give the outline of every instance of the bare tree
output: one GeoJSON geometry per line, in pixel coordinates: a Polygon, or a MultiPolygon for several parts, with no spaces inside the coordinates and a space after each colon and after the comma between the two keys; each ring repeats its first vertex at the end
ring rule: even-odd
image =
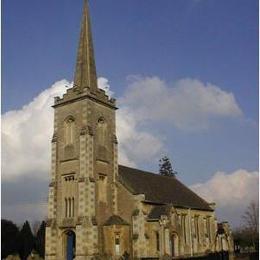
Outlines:
{"type": "Polygon", "coordinates": [[[247,231],[251,237],[253,245],[256,246],[256,242],[258,241],[259,227],[259,206],[257,202],[253,201],[252,201],[247,208],[245,212],[242,217],[242,218],[244,222],[245,231],[247,231]]]}
{"type": "Polygon", "coordinates": [[[253,232],[258,233],[259,229],[259,204],[254,201],[252,201],[247,208],[243,216],[242,217],[245,223],[246,227],[252,230],[253,232]]]}

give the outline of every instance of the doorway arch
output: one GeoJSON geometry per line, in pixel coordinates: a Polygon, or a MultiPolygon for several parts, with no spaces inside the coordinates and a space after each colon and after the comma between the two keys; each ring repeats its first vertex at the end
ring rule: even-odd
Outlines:
{"type": "Polygon", "coordinates": [[[65,259],[67,260],[71,260],[75,259],[76,253],[76,235],[74,231],[73,230],[69,230],[64,233],[64,245],[65,259]]]}

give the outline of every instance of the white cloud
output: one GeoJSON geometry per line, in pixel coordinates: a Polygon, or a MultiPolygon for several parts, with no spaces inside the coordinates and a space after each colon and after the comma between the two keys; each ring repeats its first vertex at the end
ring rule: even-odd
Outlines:
{"type": "Polygon", "coordinates": [[[126,108],[122,107],[117,113],[117,126],[120,152],[119,155],[119,159],[121,163],[126,164],[131,166],[135,166],[137,162],[150,161],[157,157],[161,153],[163,149],[163,145],[162,141],[151,133],[147,131],[141,130],[133,112],[126,108]]]}
{"type": "Polygon", "coordinates": [[[164,121],[168,123],[171,123],[178,128],[187,130],[202,129],[208,128],[212,119],[217,118],[234,117],[238,117],[242,115],[242,112],[237,103],[233,94],[222,90],[218,87],[209,83],[205,84],[199,80],[186,78],[178,81],[174,84],[171,85],[167,84],[158,77],[141,77],[135,76],[131,78],[131,82],[123,98],[119,99],[120,103],[132,110],[135,114],[138,121],[148,120],[155,121],[164,121]]]}
{"type": "MultiPolygon", "coordinates": [[[[3,149],[2,158],[2,178],[5,180],[11,180],[21,176],[33,176],[37,178],[45,179],[49,178],[48,174],[50,167],[50,142],[53,131],[53,109],[51,108],[54,96],[61,96],[66,90],[66,86],[71,87],[72,83],[62,79],[41,93],[31,102],[19,110],[6,112],[2,117],[2,145],[3,149]]],[[[134,117],[131,111],[127,111],[123,108],[117,115],[117,120],[120,154],[119,159],[122,164],[133,166],[140,160],[149,160],[159,152],[162,146],[161,142],[149,132],[139,130],[134,117]],[[153,150],[148,149],[149,143],[154,145],[153,150]]],[[[108,95],[112,95],[107,79],[103,78],[99,78],[98,83],[100,88],[104,89],[108,95]]]]}
{"type": "Polygon", "coordinates": [[[39,178],[48,178],[48,174],[50,166],[50,139],[52,134],[53,114],[53,110],[51,106],[53,103],[53,98],[60,95],[65,92],[66,86],[71,84],[67,81],[64,80],[57,82],[52,86],[39,94],[34,100],[20,110],[10,111],[2,115],[2,178],[5,179],[10,180],[19,176],[28,175],[32,175],[39,178]]]}
{"type": "MultiPolygon", "coordinates": [[[[117,134],[119,142],[119,163],[130,166],[136,166],[140,162],[152,160],[161,153],[163,147],[163,143],[156,137],[147,130],[145,131],[141,129],[134,113],[123,104],[121,104],[120,108],[117,112],[116,116],[117,126],[117,134]],[[150,148],[153,147],[153,149],[150,148]]],[[[110,87],[109,82],[106,78],[100,77],[98,81],[99,88],[104,89],[110,98],[113,94],[110,87]]]]}
{"type": "MultiPolygon", "coordinates": [[[[204,84],[198,80],[184,79],[179,81],[171,87],[157,77],[132,77],[132,81],[128,87],[123,98],[119,99],[120,108],[117,114],[117,129],[120,150],[119,155],[120,163],[135,166],[140,162],[149,161],[159,157],[164,149],[164,145],[161,139],[153,134],[149,128],[143,129],[143,123],[152,122],[163,120],[168,123],[172,122],[177,127],[185,129],[197,129],[208,127],[210,119],[214,117],[233,117],[240,116],[242,113],[238,106],[232,93],[228,93],[211,84],[204,84]]],[[[10,180],[19,176],[27,175],[48,179],[48,175],[50,164],[50,142],[53,126],[53,109],[51,108],[54,96],[61,96],[66,90],[66,86],[70,87],[73,85],[66,80],[62,80],[57,82],[52,86],[41,93],[31,102],[19,110],[6,112],[2,117],[2,142],[3,146],[2,161],[2,175],[3,179],[10,180]]],[[[110,97],[113,93],[106,78],[101,77],[98,80],[99,87],[105,90],[110,97]]]]}
{"type": "Polygon", "coordinates": [[[222,218],[229,218],[233,220],[235,225],[240,224],[242,215],[245,209],[251,201],[258,201],[259,181],[259,176],[257,171],[253,171],[251,172],[244,169],[240,169],[230,173],[220,172],[216,172],[211,179],[203,183],[194,184],[190,188],[192,189],[201,196],[210,202],[216,202],[218,211],[222,218]]]}
{"type": "MultiPolygon", "coordinates": [[[[228,93],[210,84],[204,84],[198,80],[186,79],[179,81],[171,87],[157,77],[147,78],[134,77],[129,85],[123,98],[119,99],[119,109],[117,113],[117,131],[119,142],[119,163],[134,166],[141,162],[152,161],[164,152],[164,144],[161,137],[156,136],[150,127],[144,129],[143,125],[156,127],[159,119],[183,129],[201,129],[209,126],[210,120],[214,117],[236,117],[242,114],[232,93],[228,93]]],[[[28,176],[34,183],[39,179],[48,182],[50,165],[50,142],[53,131],[53,111],[51,107],[54,96],[61,96],[66,90],[66,86],[71,87],[72,83],[65,80],[61,80],[39,94],[33,101],[16,111],[10,111],[2,115],[2,178],[3,182],[22,183],[28,176]]],[[[4,203],[5,216],[20,215],[26,216],[30,210],[30,215],[41,216],[42,206],[33,208],[36,202],[27,200],[18,204],[4,203]],[[26,205],[27,210],[23,211],[26,205]]],[[[216,189],[214,194],[210,193],[217,181],[223,185],[229,178],[225,175],[218,173],[209,183],[194,185],[194,189],[203,191],[205,195],[219,202],[220,207],[223,201],[228,201],[225,196],[216,189]],[[208,185],[211,189],[207,190],[208,185]]],[[[247,181],[251,180],[246,174],[240,174],[237,178],[237,182],[244,193],[238,192],[231,195],[230,203],[235,200],[236,196],[249,200],[251,197],[245,193],[248,186],[247,181]],[[239,183],[239,177],[247,176],[243,183],[239,183]]],[[[100,88],[104,89],[110,97],[112,93],[107,79],[99,78],[98,83],[100,88]]],[[[236,187],[231,185],[231,179],[227,188],[236,187]]]]}
{"type": "Polygon", "coordinates": [[[114,92],[112,92],[110,87],[108,79],[107,79],[103,77],[99,77],[98,80],[98,86],[101,90],[102,88],[110,98],[114,95],[114,92]]]}

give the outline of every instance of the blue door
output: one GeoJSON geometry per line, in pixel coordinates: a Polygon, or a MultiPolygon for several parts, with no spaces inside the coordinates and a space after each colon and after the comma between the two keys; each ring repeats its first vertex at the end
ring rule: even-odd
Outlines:
{"type": "Polygon", "coordinates": [[[75,257],[75,233],[71,231],[69,233],[68,231],[67,238],[67,260],[73,260],[75,257]]]}

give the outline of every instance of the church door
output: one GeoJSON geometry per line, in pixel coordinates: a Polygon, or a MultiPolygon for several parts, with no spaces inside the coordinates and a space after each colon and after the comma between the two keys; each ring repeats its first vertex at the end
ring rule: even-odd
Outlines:
{"type": "Polygon", "coordinates": [[[75,254],[76,238],[75,233],[73,231],[69,231],[67,234],[67,255],[66,253],[67,257],[66,260],[71,260],[75,259],[75,254]]]}

